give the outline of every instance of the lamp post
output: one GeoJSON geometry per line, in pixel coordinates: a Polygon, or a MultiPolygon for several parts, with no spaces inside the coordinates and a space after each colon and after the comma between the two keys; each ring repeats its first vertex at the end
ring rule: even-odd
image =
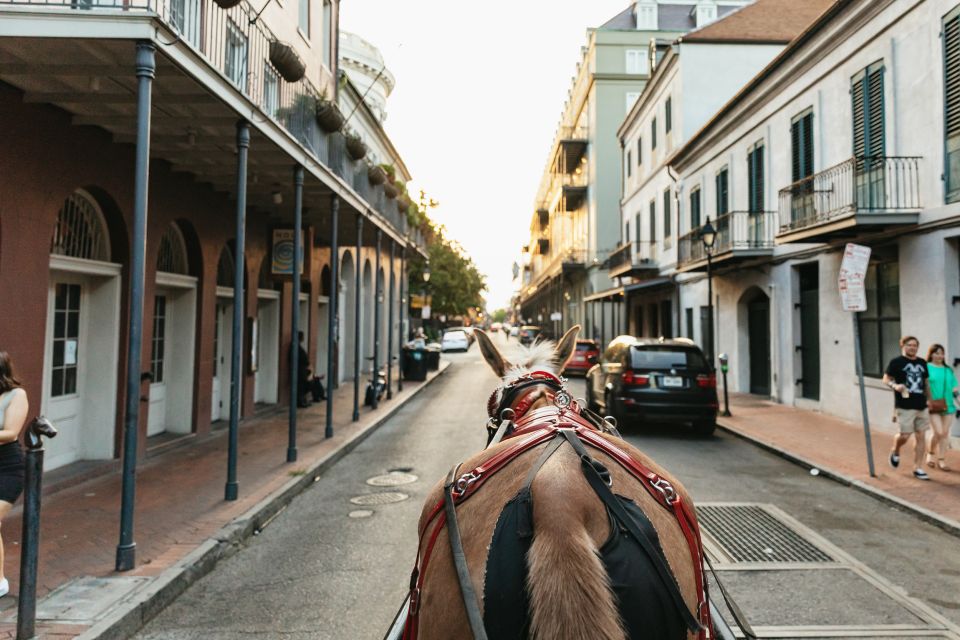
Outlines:
{"type": "Polygon", "coordinates": [[[701,229],[699,235],[705,251],[707,259],[708,297],[708,323],[709,327],[708,354],[708,360],[712,369],[714,366],[715,340],[714,333],[714,319],[712,285],[712,252],[716,238],[716,231],[712,224],[708,215],[705,223],[701,229]]]}

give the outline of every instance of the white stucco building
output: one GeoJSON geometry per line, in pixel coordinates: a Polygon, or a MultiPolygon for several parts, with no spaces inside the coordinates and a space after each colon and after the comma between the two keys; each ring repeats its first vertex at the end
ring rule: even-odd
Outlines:
{"type": "Polygon", "coordinates": [[[719,233],[713,253],[716,351],[731,355],[730,389],[770,396],[777,401],[859,420],[855,369],[853,318],[841,309],[836,279],[843,248],[848,241],[866,245],[874,251],[867,278],[869,310],[858,317],[871,423],[890,428],[891,394],[879,381],[887,362],[899,353],[898,340],[903,333],[918,336],[923,356],[931,342],[944,343],[951,364],[960,352],[960,168],[956,152],[960,136],[960,4],[955,0],[845,0],[835,3],[683,145],[669,162],[676,175],[681,229],[693,229],[681,243],[676,269],[682,274],[675,318],[683,334],[708,343],[707,286],[704,255],[696,219],[709,220],[719,233]]]}

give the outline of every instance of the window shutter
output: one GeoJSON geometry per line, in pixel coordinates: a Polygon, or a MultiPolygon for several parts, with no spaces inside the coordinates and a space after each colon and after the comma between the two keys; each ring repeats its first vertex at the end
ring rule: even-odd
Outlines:
{"type": "Polygon", "coordinates": [[[665,130],[668,134],[672,129],[672,98],[667,98],[665,105],[665,130]]]}
{"type": "Polygon", "coordinates": [[[655,243],[657,238],[656,237],[656,201],[651,199],[649,207],[649,230],[650,234],[649,239],[651,243],[655,243]]]}
{"type": "Polygon", "coordinates": [[[814,172],[814,152],[813,129],[813,112],[806,114],[802,120],[803,124],[802,138],[803,146],[803,177],[811,176],[814,172]]]}
{"type": "Polygon", "coordinates": [[[639,212],[635,214],[635,224],[634,228],[635,234],[635,239],[637,243],[641,243],[641,215],[639,212]]]}
{"type": "Polygon", "coordinates": [[[813,147],[812,124],[813,114],[810,112],[795,119],[792,124],[791,129],[792,159],[792,181],[796,182],[813,174],[813,147]]]}
{"type": "Polygon", "coordinates": [[[719,216],[728,213],[728,169],[725,168],[717,174],[715,179],[716,185],[716,215],[719,216]]]}
{"type": "Polygon", "coordinates": [[[637,165],[642,167],[642,137],[638,137],[637,144],[637,165]]]}
{"type": "Polygon", "coordinates": [[[628,219],[625,224],[623,243],[626,244],[630,239],[630,223],[628,219]]]}
{"type": "Polygon", "coordinates": [[[663,227],[664,237],[668,237],[672,235],[671,230],[671,214],[670,189],[664,191],[663,196],[663,227]]]}
{"type": "Polygon", "coordinates": [[[867,144],[866,155],[877,157],[885,156],[884,96],[884,70],[882,66],[868,73],[867,80],[867,132],[866,140],[867,144]]]}
{"type": "Polygon", "coordinates": [[[693,230],[700,226],[700,189],[691,190],[690,201],[690,229],[693,230]]]}
{"type": "Polygon", "coordinates": [[[803,118],[793,121],[791,128],[791,143],[792,151],[791,155],[792,169],[792,181],[795,182],[803,178],[802,157],[802,130],[803,118]]]}
{"type": "Polygon", "coordinates": [[[756,174],[755,187],[755,205],[754,212],[762,212],[765,206],[764,197],[764,147],[761,145],[756,148],[755,153],[756,174]]]}
{"type": "Polygon", "coordinates": [[[945,119],[945,144],[947,156],[946,171],[948,202],[955,202],[960,185],[960,172],[958,172],[960,144],[960,7],[945,18],[943,24],[945,119]]]}
{"type": "Polygon", "coordinates": [[[651,148],[656,150],[657,144],[657,123],[655,117],[651,122],[651,148]]]}
{"type": "Polygon", "coordinates": [[[860,158],[866,155],[867,151],[866,144],[866,132],[864,104],[865,74],[854,78],[851,89],[853,121],[853,152],[855,157],[860,158]]]}

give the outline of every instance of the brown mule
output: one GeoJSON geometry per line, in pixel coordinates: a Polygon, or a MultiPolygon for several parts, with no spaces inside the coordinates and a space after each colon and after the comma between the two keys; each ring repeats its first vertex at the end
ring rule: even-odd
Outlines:
{"type": "MultiPolygon", "coordinates": [[[[546,422],[566,428],[564,438],[575,432],[591,446],[588,455],[607,471],[615,494],[633,502],[648,519],[662,550],[661,560],[674,581],[676,598],[702,627],[696,630],[681,626],[669,638],[701,639],[709,622],[698,529],[689,496],[680,483],[652,460],[619,438],[598,431],[581,417],[576,402],[567,411],[562,385],[551,384],[574,352],[579,325],[567,332],[553,350],[536,345],[522,363],[510,364],[482,331],[476,332],[482,355],[504,383],[491,398],[491,411],[514,413],[515,432],[462,463],[451,478],[472,470],[484,469],[482,486],[471,492],[467,486],[455,510],[466,566],[481,615],[485,605],[482,596],[498,586],[486,584],[487,559],[501,514],[528,481],[532,494],[532,541],[526,554],[526,590],[528,618],[520,636],[540,640],[622,640],[630,635],[600,552],[618,532],[608,508],[586,478],[581,456],[541,428],[546,422]],[[491,469],[526,440],[532,441],[542,433],[542,441],[511,456],[494,473],[491,469]],[[643,469],[646,479],[655,478],[658,491],[669,488],[673,501],[663,499],[635,470],[643,469]],[[554,443],[554,453],[543,461],[540,455],[554,443]],[[543,465],[528,478],[536,463],[543,465]]],[[[429,493],[419,524],[421,536],[417,566],[411,581],[411,599],[403,634],[404,640],[429,640],[473,637],[463,594],[443,512],[445,485],[441,481],[429,493]]]]}

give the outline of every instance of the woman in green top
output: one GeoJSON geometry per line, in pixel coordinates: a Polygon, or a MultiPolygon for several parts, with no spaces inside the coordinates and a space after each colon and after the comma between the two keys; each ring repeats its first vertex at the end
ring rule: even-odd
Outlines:
{"type": "Polygon", "coordinates": [[[955,408],[954,398],[958,396],[958,382],[951,367],[945,364],[945,348],[939,344],[933,344],[929,349],[927,359],[927,365],[929,377],[930,400],[945,400],[946,408],[943,412],[930,412],[930,420],[933,428],[927,451],[927,464],[931,467],[937,466],[940,470],[949,471],[944,459],[949,445],[951,425],[953,421],[955,408]]]}

